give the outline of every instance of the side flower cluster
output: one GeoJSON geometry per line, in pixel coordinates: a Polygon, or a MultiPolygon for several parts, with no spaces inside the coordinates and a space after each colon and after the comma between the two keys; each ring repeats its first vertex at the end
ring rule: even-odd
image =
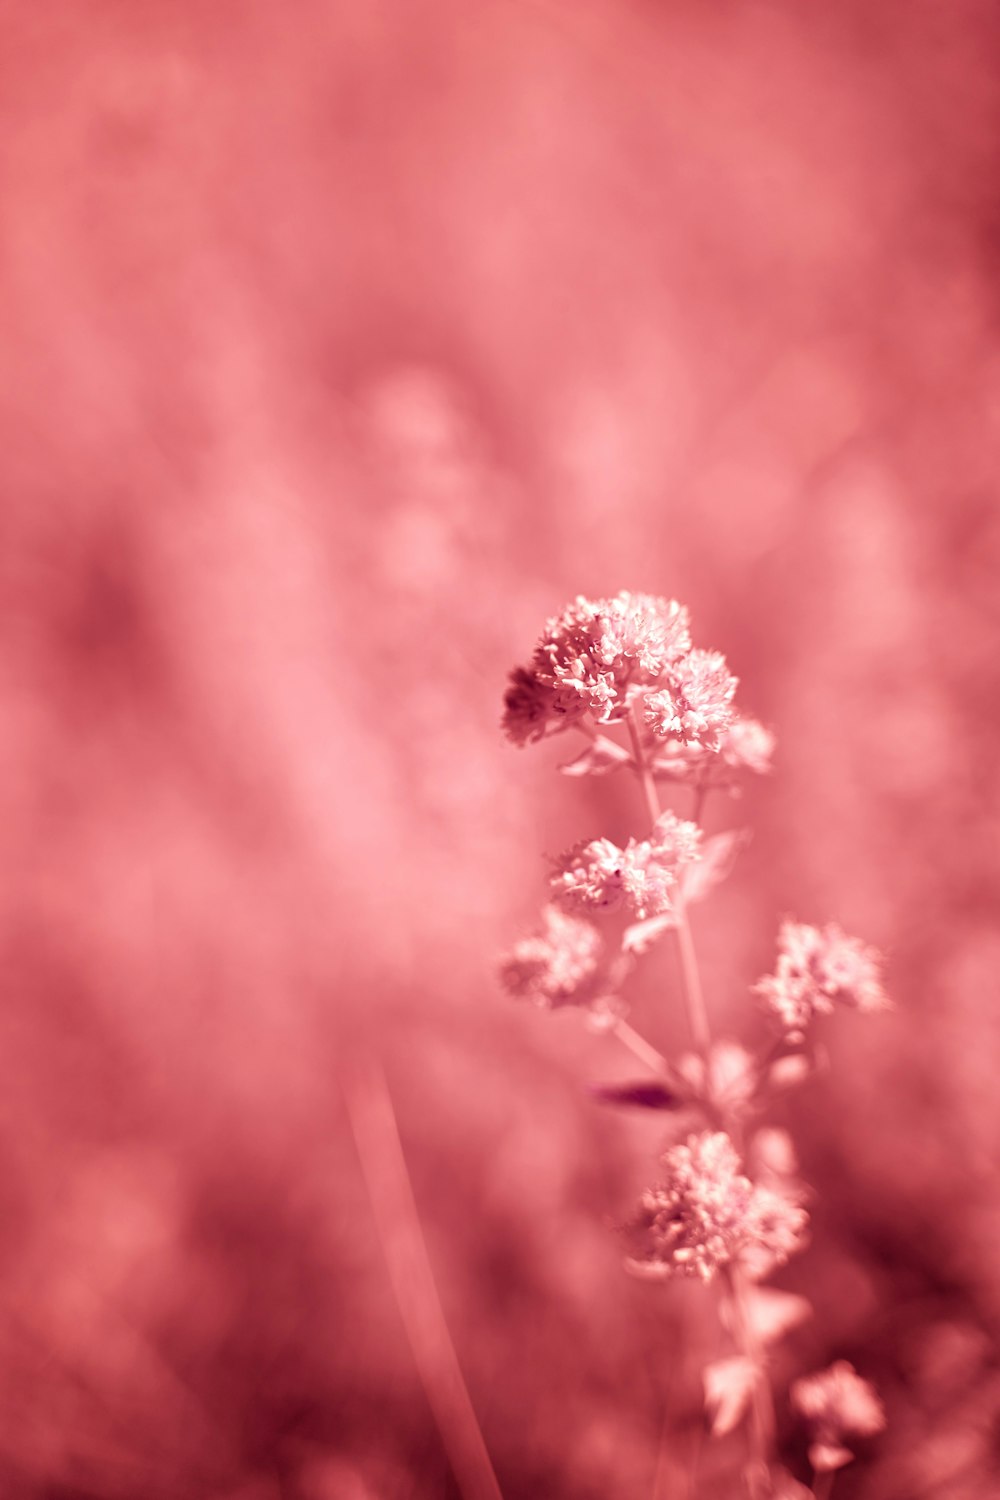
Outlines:
{"type": "Polygon", "coordinates": [[[602,990],[604,943],[596,926],[587,920],[569,915],[550,903],[543,909],[539,929],[516,944],[500,963],[500,979],[509,993],[549,1009],[569,1004],[584,1005],[596,998],[602,990]]]}
{"type": "Polygon", "coordinates": [[[856,1440],[873,1436],[884,1430],[886,1423],[884,1408],[872,1385],[856,1373],[853,1365],[846,1361],[837,1361],[826,1370],[800,1379],[793,1383],[790,1392],[791,1407],[803,1421],[810,1439],[809,1456],[816,1472],[828,1472],[839,1468],[851,1461],[854,1455],[849,1445],[856,1440]]]}
{"type": "Polygon", "coordinates": [[[579,844],[566,853],[558,863],[550,881],[554,899],[570,910],[612,911],[623,906],[640,919],[664,914],[671,909],[684,867],[700,858],[701,833],[697,825],[666,811],[657,821],[649,839],[638,841],[630,838],[623,848],[604,838],[579,844]]]}
{"type": "Polygon", "coordinates": [[[754,987],[754,992],[789,1039],[800,1039],[815,1015],[831,1013],[838,1003],[866,1013],[890,1008],[881,980],[881,961],[876,951],[858,939],[846,936],[836,923],[822,928],[787,920],[780,926],[776,972],[761,979],[754,987]]]}
{"type": "Polygon", "coordinates": [[[705,1132],[669,1149],[663,1157],[664,1181],[644,1194],[632,1228],[638,1243],[637,1253],[629,1262],[629,1269],[648,1277],[695,1276],[709,1283],[721,1268],[736,1260],[752,1264],[758,1272],[785,1262],[803,1243],[808,1216],[798,1204],[767,1187],[753,1184],[742,1172],[739,1156],[729,1136],[723,1132],[705,1132]]]}
{"type": "Polygon", "coordinates": [[[644,699],[644,720],[660,739],[677,739],[688,749],[719,750],[725,732],[731,727],[734,717],[732,703],[739,681],[729,672],[725,657],[718,651],[692,650],[669,669],[664,686],[644,699]]]}

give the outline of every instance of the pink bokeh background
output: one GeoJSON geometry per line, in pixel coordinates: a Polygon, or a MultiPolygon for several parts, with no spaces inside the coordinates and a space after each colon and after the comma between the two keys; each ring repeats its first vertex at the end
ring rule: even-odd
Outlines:
{"type": "MultiPolygon", "coordinates": [[[[732,880],[695,921],[710,1006],[719,1029],[753,1032],[748,985],[769,967],[778,917],[839,921],[886,951],[894,1015],[830,1027],[830,1073],[781,1109],[815,1190],[813,1247],[784,1274],[818,1309],[789,1345],[783,1377],[846,1356],[881,1386],[890,1430],[838,1483],[837,1497],[972,1500],[999,1493],[1000,1180],[997,720],[1000,380],[996,293],[1000,14],[978,0],[678,5],[564,0],[299,0],[14,3],[1,8],[0,673],[0,1491],[11,1500],[426,1500],[458,1493],[393,1290],[345,1106],[344,1086],[376,1056],[384,1068],[440,1299],[505,1499],[682,1498],[699,1411],[698,1369],[712,1335],[705,1294],[629,1282],[614,1231],[654,1166],[663,1125],[595,1105],[585,1085],[629,1072],[610,1040],[505,999],[494,963],[544,899],[544,856],[585,835],[634,831],[642,811],[630,786],[558,778],[559,744],[516,752],[497,731],[504,676],[567,597],[633,588],[678,596],[741,679],[741,700],[779,735],[775,774],[709,820],[755,831],[732,880]]],[[[667,969],[653,965],[635,1004],[660,1046],[687,1043],[667,969]]],[[[731,1495],[736,1439],[702,1454],[699,1498],[731,1495]]]]}

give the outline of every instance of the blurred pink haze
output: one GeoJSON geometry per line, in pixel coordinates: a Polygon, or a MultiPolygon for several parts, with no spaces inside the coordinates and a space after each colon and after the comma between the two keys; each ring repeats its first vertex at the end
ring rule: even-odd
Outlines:
{"type": "MultiPolygon", "coordinates": [[[[998,595],[1000,14],[985,0],[648,4],[621,0],[240,1],[12,0],[0,8],[2,544],[0,548],[0,941],[0,1492],[6,1500],[432,1500],[461,1493],[400,1308],[344,1099],[384,1076],[437,1296],[505,1500],[683,1498],[713,1324],[704,1294],[628,1280],[616,1232],[662,1147],[659,1119],[609,1110],[586,1094],[630,1067],[572,1014],[540,1015],[501,993],[495,963],[545,900],[547,857],[586,837],[640,833],[642,810],[631,784],[559,778],[563,743],[515,750],[498,733],[504,677],[567,598],[635,588],[684,600],[701,644],[725,651],[746,706],[777,733],[775,771],[708,819],[754,831],[731,879],[695,918],[708,1000],[718,1030],[743,1035],[761,1023],[747,989],[769,967],[780,918],[839,922],[885,952],[895,1012],[868,1025],[829,1024],[829,1073],[781,1109],[814,1190],[812,1247],[783,1276],[818,1309],[788,1343],[781,1381],[844,1357],[879,1383],[890,1427],[837,1482],[837,1500],[981,1500],[998,1493],[1000,1258],[998,595]]],[[[635,1000],[655,1044],[673,1052],[689,1043],[658,959],[635,1000]]],[[[727,1496],[735,1445],[703,1452],[698,1500],[727,1496]]],[[[796,1473],[803,1453],[786,1412],[782,1437],[796,1473]]]]}

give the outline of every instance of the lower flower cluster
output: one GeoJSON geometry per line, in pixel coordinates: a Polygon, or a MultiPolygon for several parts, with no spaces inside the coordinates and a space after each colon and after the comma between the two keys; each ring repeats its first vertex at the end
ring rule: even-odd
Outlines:
{"type": "Polygon", "coordinates": [[[769,1187],[751,1182],[742,1172],[740,1158],[728,1134],[721,1131],[690,1135],[686,1143],[674,1146],[663,1155],[664,1181],[644,1194],[631,1230],[637,1242],[636,1254],[628,1261],[629,1269],[646,1277],[695,1276],[709,1283],[722,1268],[737,1260],[760,1276],[785,1261],[803,1245],[808,1216],[798,1203],[769,1187]]]}
{"type": "Polygon", "coordinates": [[[500,964],[500,978],[508,992],[516,997],[528,999],[545,1008],[554,1008],[568,1004],[582,1005],[595,998],[600,991],[604,950],[603,939],[593,923],[566,913],[551,904],[542,909],[540,929],[516,944],[500,964]]]}

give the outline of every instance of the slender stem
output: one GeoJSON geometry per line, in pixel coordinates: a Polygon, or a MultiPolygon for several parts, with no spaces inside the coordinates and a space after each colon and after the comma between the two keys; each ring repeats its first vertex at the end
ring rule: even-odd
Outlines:
{"type": "Polygon", "coordinates": [[[815,1500],[828,1500],[832,1492],[835,1476],[835,1471],[829,1470],[819,1473],[814,1470],[812,1482],[812,1487],[815,1500]]]}
{"type": "MultiPolygon", "coordinates": [[[[706,1059],[711,1043],[711,1034],[690,927],[684,907],[677,907],[675,933],[681,970],[682,990],[690,1027],[696,1047],[706,1059]]],[[[643,748],[637,715],[634,707],[627,718],[634,756],[643,787],[651,822],[655,823],[662,811],[653,773],[643,748]]]]}
{"type": "Polygon", "coordinates": [[[732,1311],[734,1340],[741,1351],[755,1366],[751,1411],[751,1448],[748,1481],[752,1496],[769,1493],[765,1487],[769,1466],[769,1458],[775,1444],[776,1422],[773,1401],[763,1362],[761,1348],[746,1307],[746,1286],[744,1274],[735,1263],[727,1267],[725,1273],[732,1311]]]}
{"type": "Polygon", "coordinates": [[[683,987],[691,1030],[697,1047],[707,1061],[711,1043],[711,1033],[691,931],[686,911],[679,906],[676,916],[675,934],[680,962],[683,987]]]}
{"type": "Polygon", "coordinates": [[[668,1072],[668,1064],[662,1055],[624,1020],[618,1020],[614,1027],[615,1034],[633,1053],[653,1071],[662,1074],[668,1072]]]}
{"type": "Polygon", "coordinates": [[[633,750],[634,757],[645,795],[650,822],[654,824],[660,816],[662,811],[653,773],[643,749],[636,710],[633,706],[629,713],[627,722],[633,750]]]}
{"type": "MultiPolygon", "coordinates": [[[[747,1471],[747,1481],[752,1500],[762,1500],[769,1491],[770,1458],[774,1449],[776,1424],[773,1400],[759,1344],[746,1307],[745,1276],[734,1262],[725,1270],[733,1313],[733,1340],[741,1354],[752,1362],[756,1373],[753,1390],[751,1418],[750,1459],[747,1471]]],[[[685,1007],[694,1040],[705,1061],[706,1086],[711,1043],[711,1029],[702,989],[696,952],[686,911],[682,905],[677,908],[675,928],[685,1007]]],[[[654,776],[643,748],[637,716],[634,709],[629,713],[628,724],[637,769],[642,782],[651,821],[655,823],[661,812],[654,776]]],[[[700,818],[708,789],[701,783],[695,790],[695,822],[700,818]]]]}

